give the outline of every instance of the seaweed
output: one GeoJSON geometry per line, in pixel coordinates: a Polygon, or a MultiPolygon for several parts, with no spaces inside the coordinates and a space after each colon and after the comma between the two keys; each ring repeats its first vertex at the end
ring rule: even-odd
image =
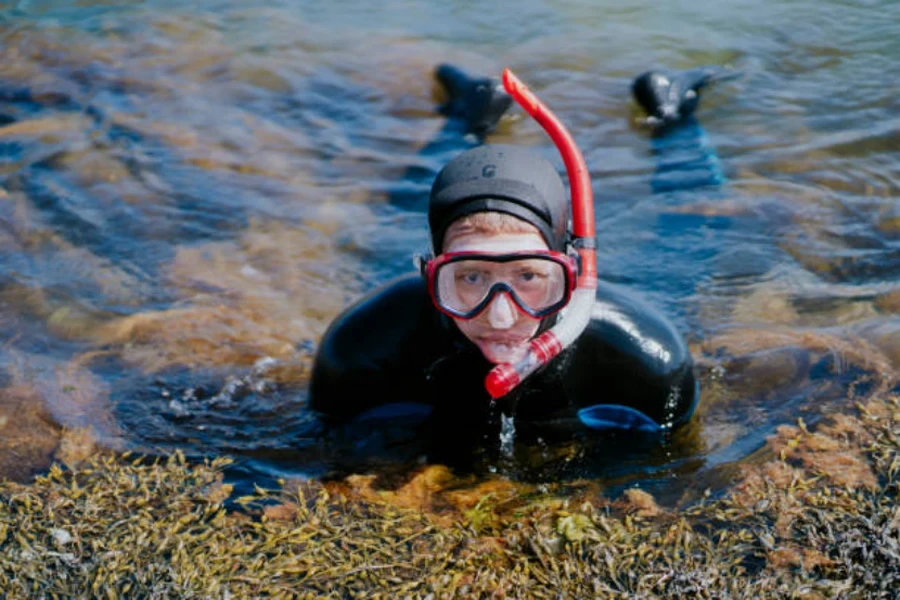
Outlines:
{"type": "Polygon", "coordinates": [[[900,507],[896,504],[900,473],[900,397],[881,397],[860,406],[857,416],[837,415],[813,431],[802,423],[781,429],[769,441],[774,459],[745,469],[742,478],[721,498],[708,497],[684,509],[662,508],[643,490],[630,490],[617,500],[605,499],[592,485],[531,487],[508,481],[457,481],[444,467],[426,466],[396,489],[379,489],[376,477],[358,475],[332,482],[284,481],[278,490],[258,489],[237,499],[222,475],[227,458],[191,465],[179,452],[164,460],[106,451],[53,467],[30,483],[0,482],[0,587],[9,598],[265,598],[502,597],[525,598],[598,597],[625,598],[892,597],[900,587],[900,507]]]}

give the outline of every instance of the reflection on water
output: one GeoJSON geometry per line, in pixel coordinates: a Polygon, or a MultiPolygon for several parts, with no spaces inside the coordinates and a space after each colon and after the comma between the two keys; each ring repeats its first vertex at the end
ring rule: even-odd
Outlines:
{"type": "MultiPolygon", "coordinates": [[[[602,276],[635,288],[666,310],[692,341],[704,392],[697,420],[666,445],[613,454],[606,439],[595,446],[515,448],[521,466],[505,473],[521,478],[592,477],[612,491],[640,483],[671,499],[725,485],[737,465],[753,456],[779,424],[816,420],[852,407],[853,400],[896,385],[900,356],[900,146],[900,100],[887,77],[900,55],[900,9],[896,3],[729,3],[721,5],[630,3],[628,9],[573,0],[560,4],[529,0],[516,14],[455,2],[330,8],[320,3],[272,3],[260,10],[225,1],[182,4],[153,0],[132,7],[97,2],[0,2],[0,377],[0,475],[23,477],[47,464],[64,428],[91,426],[103,445],[163,453],[178,447],[193,455],[226,453],[239,457],[234,476],[257,480],[322,472],[328,461],[303,410],[310,356],[329,321],[359,294],[410,268],[410,256],[427,248],[424,209],[430,180],[445,161],[474,142],[438,115],[430,71],[438,62],[454,62],[481,74],[512,65],[570,125],[583,149],[594,175],[602,276]],[[660,157],[627,96],[630,78],[651,67],[686,68],[727,63],[745,75],[707,90],[697,115],[705,149],[715,149],[726,183],[689,188],[652,186],[660,157]]],[[[560,164],[537,125],[515,111],[489,140],[533,146],[560,164]]],[[[400,444],[385,450],[388,460],[415,451],[400,444]]]]}

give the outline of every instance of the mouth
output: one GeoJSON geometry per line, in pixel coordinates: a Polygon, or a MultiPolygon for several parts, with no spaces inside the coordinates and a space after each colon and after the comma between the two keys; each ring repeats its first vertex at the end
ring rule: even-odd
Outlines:
{"type": "Polygon", "coordinates": [[[527,342],[530,339],[522,336],[503,336],[489,335],[487,336],[479,336],[479,341],[486,343],[492,343],[510,345],[515,345],[527,342]]]}
{"type": "Polygon", "coordinates": [[[527,352],[528,348],[528,339],[519,337],[514,338],[508,337],[487,337],[477,339],[478,345],[487,359],[492,362],[497,363],[517,362],[523,358],[527,352]]]}

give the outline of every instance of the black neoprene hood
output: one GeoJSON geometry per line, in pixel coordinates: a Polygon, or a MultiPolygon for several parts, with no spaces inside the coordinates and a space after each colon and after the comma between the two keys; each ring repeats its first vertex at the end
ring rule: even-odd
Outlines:
{"type": "Polygon", "coordinates": [[[566,191],[558,172],[550,163],[527,149],[502,145],[483,145],[462,153],[449,162],[439,173],[431,189],[428,217],[434,253],[438,255],[442,251],[445,233],[452,222],[464,216],[479,212],[489,211],[505,213],[521,219],[535,226],[552,250],[565,251],[569,206],[566,191]]]}

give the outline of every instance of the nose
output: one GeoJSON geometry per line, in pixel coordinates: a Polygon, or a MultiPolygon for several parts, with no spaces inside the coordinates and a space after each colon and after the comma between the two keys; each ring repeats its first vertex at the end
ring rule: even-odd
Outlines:
{"type": "Polygon", "coordinates": [[[492,300],[488,310],[488,323],[495,329],[509,329],[514,325],[517,319],[516,310],[506,293],[500,293],[492,300]]]}

